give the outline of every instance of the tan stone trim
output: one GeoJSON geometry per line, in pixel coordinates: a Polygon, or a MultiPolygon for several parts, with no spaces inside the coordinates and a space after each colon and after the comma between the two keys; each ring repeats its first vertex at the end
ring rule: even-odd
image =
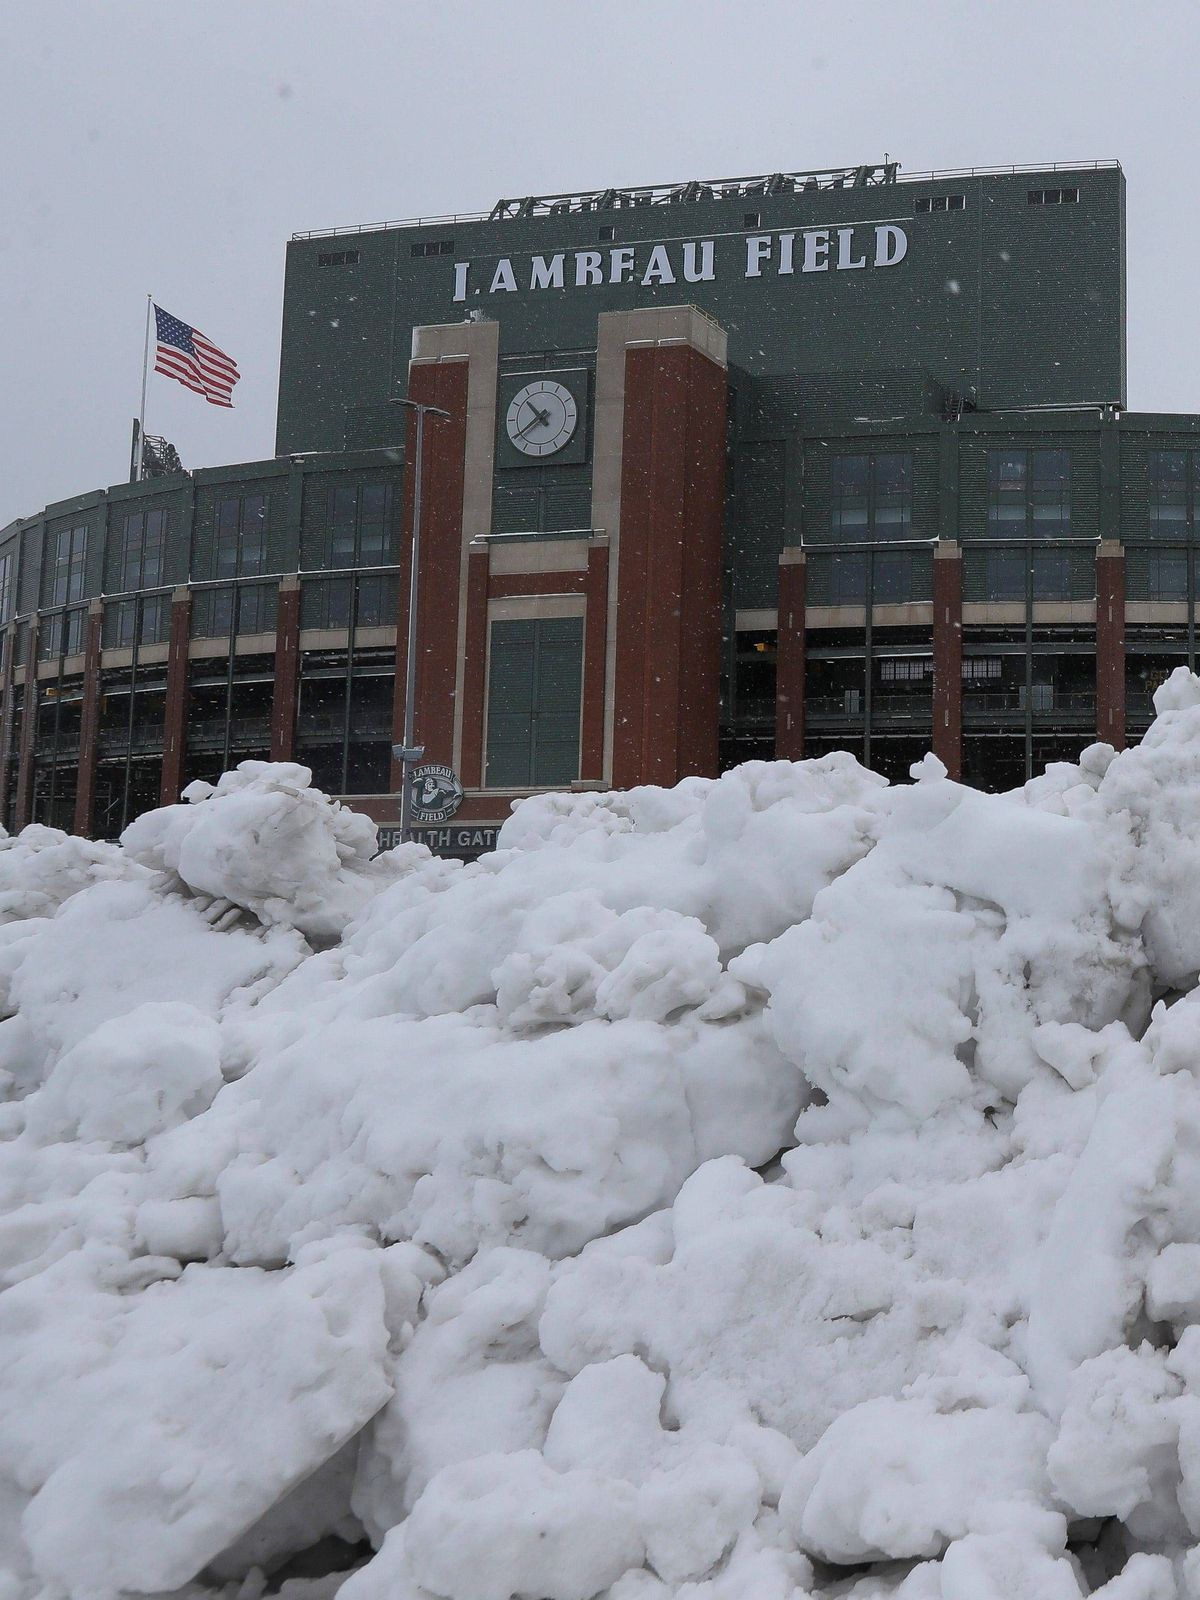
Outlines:
{"type": "Polygon", "coordinates": [[[934,607],[932,602],[910,602],[893,604],[875,605],[872,611],[873,626],[932,626],[934,618],[934,607]]]}
{"type": "MultiPolygon", "coordinates": [[[[63,676],[82,675],[84,668],[85,658],[83,654],[77,654],[63,659],[61,664],[63,676]]],[[[59,661],[55,659],[38,663],[37,670],[37,680],[57,678],[59,674],[59,661]]]]}
{"type": "Polygon", "coordinates": [[[1025,620],[1025,605],[1020,602],[965,602],[962,606],[962,620],[964,624],[989,625],[1023,625],[1025,620]]]}
{"type": "Polygon", "coordinates": [[[865,629],[866,619],[865,607],[844,606],[820,607],[808,606],[805,610],[805,627],[818,629],[851,628],[865,629]]]}
{"type": "Polygon", "coordinates": [[[544,618],[583,617],[586,611],[584,595],[532,595],[507,597],[488,600],[488,626],[495,620],[522,620],[544,618]]]}
{"type": "MultiPolygon", "coordinates": [[[[114,648],[101,651],[101,669],[118,669],[133,665],[133,652],[131,648],[114,648]]],[[[138,666],[162,664],[168,660],[169,648],[168,644],[148,644],[140,647],[138,654],[138,666]]]]}
{"type": "Polygon", "coordinates": [[[488,540],[489,572],[496,575],[510,574],[587,571],[590,541],[582,539],[516,541],[506,542],[495,540],[488,540]]]}
{"type": "Polygon", "coordinates": [[[777,609],[754,609],[740,610],[735,613],[735,632],[770,630],[777,628],[777,609]]]}
{"type": "Polygon", "coordinates": [[[1188,619],[1188,608],[1186,602],[1160,602],[1137,601],[1125,603],[1125,618],[1127,623],[1142,624],[1186,624],[1188,619]]]}

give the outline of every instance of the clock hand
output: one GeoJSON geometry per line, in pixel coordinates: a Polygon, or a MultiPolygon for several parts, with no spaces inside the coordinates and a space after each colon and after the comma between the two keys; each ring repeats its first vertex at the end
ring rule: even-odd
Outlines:
{"type": "Polygon", "coordinates": [[[539,412],[537,408],[533,407],[531,402],[526,402],[534,412],[534,416],[531,421],[518,430],[518,438],[527,433],[530,428],[539,423],[543,425],[547,425],[549,421],[549,415],[548,411],[543,411],[539,412]]]}

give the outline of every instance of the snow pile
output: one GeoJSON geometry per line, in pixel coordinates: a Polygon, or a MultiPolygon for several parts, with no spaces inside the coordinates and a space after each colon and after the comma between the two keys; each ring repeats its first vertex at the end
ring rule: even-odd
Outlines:
{"type": "Polygon", "coordinates": [[[133,825],[116,848],[29,828],[0,853],[0,1600],[113,1600],[124,1594],[382,1600],[1200,1600],[1200,681],[1180,673],[1158,695],[1158,722],[1134,751],[1095,747],[1009,796],[983,796],[950,782],[931,757],[894,789],[843,755],[803,764],[759,763],[672,789],[541,797],[518,806],[494,854],[465,867],[410,845],[376,858],[374,828],[311,789],[305,769],[252,763],[133,825]]]}

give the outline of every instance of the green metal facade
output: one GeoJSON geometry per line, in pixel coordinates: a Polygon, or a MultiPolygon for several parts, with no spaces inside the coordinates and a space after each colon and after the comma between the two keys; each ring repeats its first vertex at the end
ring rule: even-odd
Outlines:
{"type": "Polygon", "coordinates": [[[291,240],[287,255],[277,439],[279,453],[390,442],[396,425],[388,400],[405,393],[412,329],[480,316],[499,321],[501,356],[548,352],[561,364],[594,347],[597,315],[644,305],[694,303],[728,331],[731,375],[747,425],[811,431],[854,416],[891,416],[936,410],[943,389],[970,394],[987,411],[1032,405],[1125,402],[1124,174],[1113,164],[1063,171],[964,176],[548,215],[368,229],[291,240]],[[612,251],[633,251],[629,282],[574,285],[577,253],[599,251],[605,279],[612,277],[612,251]],[[889,222],[903,227],[908,250],[896,266],[870,266],[874,227],[889,222]],[[683,246],[707,240],[713,245],[713,279],[683,281],[683,246]],[[803,271],[802,235],[829,229],[832,246],[821,270],[803,271]],[[533,258],[549,261],[564,254],[564,287],[533,288],[533,258]],[[869,265],[837,270],[837,229],[854,227],[850,261],[866,255],[869,265]],[[662,243],[675,282],[646,282],[653,246],[662,243]],[[746,277],[750,240],[767,236],[775,246],[755,277],[746,277]],[[1050,185],[1079,192],[1072,204],[1029,204],[1050,185]],[[780,273],[779,238],[796,234],[791,273],[780,273]],[[917,210],[920,202],[962,196],[962,210],[917,210]],[[456,301],[455,264],[471,263],[466,297],[456,301]],[[500,262],[510,263],[514,288],[492,287],[500,262]]]}

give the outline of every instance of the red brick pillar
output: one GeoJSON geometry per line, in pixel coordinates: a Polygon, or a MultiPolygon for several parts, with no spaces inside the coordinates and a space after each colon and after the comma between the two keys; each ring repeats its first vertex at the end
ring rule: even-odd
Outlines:
{"type": "Polygon", "coordinates": [[[1125,563],[1123,547],[1115,541],[1102,541],[1098,548],[1096,563],[1097,593],[1096,631],[1097,651],[1096,663],[1097,721],[1097,737],[1118,750],[1125,748],[1126,697],[1125,692],[1125,563]]]}
{"type": "Polygon", "coordinates": [[[76,834],[85,837],[91,837],[99,738],[103,604],[98,599],[89,603],[85,647],[76,800],[73,826],[76,834]]]}
{"type": "Polygon", "coordinates": [[[805,632],[806,584],[805,554],[800,548],[785,548],[780,557],[778,580],[776,725],[776,757],[797,762],[804,757],[805,632]]]}
{"type": "MultiPolygon", "coordinates": [[[[410,365],[409,398],[448,410],[449,420],[430,416],[425,419],[420,567],[418,593],[415,740],[426,748],[426,760],[451,765],[454,760],[454,726],[461,577],[464,470],[466,436],[468,361],[466,357],[441,360],[417,360],[410,365]]],[[[411,562],[416,434],[415,413],[409,411],[404,476],[404,516],[400,566],[393,735],[394,742],[402,743],[405,707],[408,604],[411,562]]],[[[399,763],[392,761],[392,788],[398,790],[401,779],[399,763]]]]}
{"type": "Polygon", "coordinates": [[[589,548],[585,588],[586,604],[583,671],[580,778],[585,781],[602,781],[604,774],[604,735],[606,688],[609,569],[609,552],[607,540],[598,538],[589,548]]]}
{"type": "Polygon", "coordinates": [[[285,577],[279,584],[276,624],[275,676],[272,699],[270,756],[272,761],[294,761],[299,676],[301,591],[298,577],[285,577]]]}
{"type": "Polygon", "coordinates": [[[613,783],[620,788],[642,783],[672,785],[688,774],[716,776],[718,767],[719,689],[721,658],[721,561],[725,496],[727,385],[725,368],[688,343],[633,345],[626,350],[617,590],[613,783]]]}
{"type": "Polygon", "coordinates": [[[961,553],[955,541],[942,541],[935,547],[933,569],[933,705],[932,751],[945,765],[950,778],[960,781],[962,770],[962,571],[961,553]]]}
{"type": "Polygon", "coordinates": [[[39,618],[35,613],[29,618],[25,660],[23,707],[15,804],[15,827],[18,832],[30,822],[32,814],[33,775],[35,739],[38,704],[37,658],[39,618]]]}
{"type": "Polygon", "coordinates": [[[160,805],[169,805],[178,802],[183,783],[188,695],[188,654],[192,602],[190,591],[185,588],[177,588],[172,595],[170,632],[168,650],[162,772],[160,786],[160,805]]]}
{"type": "MultiPolygon", "coordinates": [[[[488,619],[489,553],[486,547],[470,548],[468,556],[465,632],[464,702],[462,720],[462,746],[460,780],[466,789],[480,788],[482,784],[488,619]]],[[[403,662],[397,661],[398,680],[403,672],[403,662]]]]}

